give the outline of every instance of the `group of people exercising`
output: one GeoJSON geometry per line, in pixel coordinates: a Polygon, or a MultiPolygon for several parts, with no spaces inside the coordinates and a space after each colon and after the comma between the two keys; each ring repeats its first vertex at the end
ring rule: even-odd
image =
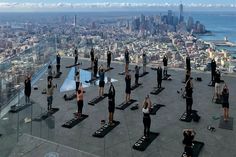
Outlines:
{"type": "MultiPolygon", "coordinates": [[[[229,117],[229,91],[227,85],[225,84],[221,92],[221,88],[220,71],[216,69],[216,63],[214,58],[211,63],[211,82],[215,84],[215,89],[216,99],[221,99],[224,110],[224,120],[227,121],[229,117]]],[[[188,54],[186,57],[186,71],[185,82],[186,110],[187,116],[191,116],[192,110],[193,99],[192,95],[193,91],[193,85],[191,75],[191,68],[190,57],[188,54]]],[[[76,115],[79,119],[82,115],[82,111],[84,103],[84,92],[82,84],[80,81],[80,72],[79,65],[76,65],[78,60],[78,51],[76,47],[75,52],[75,73],[76,93],[77,107],[78,107],[76,115]]],[[[105,68],[101,65],[98,69],[98,57],[94,55],[94,49],[92,48],[90,52],[91,62],[91,67],[93,71],[93,76],[97,79],[97,72],[99,76],[99,96],[104,96],[105,74],[105,68]]],[[[147,95],[144,100],[142,104],[143,121],[144,129],[144,137],[149,139],[151,122],[150,113],[152,107],[152,103],[150,99],[149,95],[147,95]]],[[[183,144],[185,144],[185,151],[184,155],[187,157],[193,157],[193,140],[196,133],[191,129],[185,129],[183,132],[184,137],[183,144]]],[[[131,76],[129,72],[129,52],[127,48],[125,51],[125,81],[126,85],[125,92],[126,93],[125,100],[126,104],[130,101],[131,87],[131,76]]],[[[52,109],[53,94],[54,90],[57,86],[52,83],[53,78],[52,71],[52,66],[50,63],[48,67],[47,88],[47,92],[48,112],[52,109]]],[[[114,125],[115,97],[115,88],[110,81],[110,86],[108,92],[108,101],[109,121],[109,125],[114,125]]],[[[31,87],[31,77],[30,75],[25,78],[25,102],[28,103],[30,102],[31,87]]],[[[157,72],[157,78],[158,88],[161,88],[162,76],[162,68],[158,65],[157,72]]],[[[168,59],[166,55],[163,58],[164,71],[163,72],[164,77],[167,77],[167,69],[168,59]]],[[[139,68],[136,64],[135,69],[135,85],[138,85],[139,73],[140,66],[139,68]]],[[[58,74],[60,71],[60,62],[61,58],[59,52],[56,57],[57,66],[56,66],[58,74]]],[[[146,71],[147,58],[145,53],[143,53],[143,73],[147,72],[146,71]]],[[[109,50],[107,53],[107,69],[109,69],[111,62],[111,56],[112,54],[109,50]]]]}

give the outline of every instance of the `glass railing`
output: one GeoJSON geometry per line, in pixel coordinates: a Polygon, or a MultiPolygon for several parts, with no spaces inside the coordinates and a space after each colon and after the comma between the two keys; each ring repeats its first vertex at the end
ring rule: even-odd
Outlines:
{"type": "Polygon", "coordinates": [[[23,89],[24,84],[24,80],[26,76],[28,74],[32,76],[32,83],[36,81],[39,75],[46,67],[48,63],[53,61],[54,59],[55,61],[55,45],[54,40],[53,38],[45,39],[39,43],[32,47],[28,48],[17,55],[14,56],[0,63],[0,107],[3,108],[6,106],[16,98],[16,94],[19,89],[23,89]]]}
{"type": "Polygon", "coordinates": [[[43,40],[37,44],[23,51],[19,54],[7,59],[0,63],[0,128],[0,134],[2,135],[0,139],[1,146],[0,151],[0,156],[5,157],[9,156],[9,155],[21,136],[25,133],[35,136],[44,138],[48,138],[49,129],[53,127],[53,117],[48,118],[46,121],[39,122],[34,120],[37,116],[42,114],[46,111],[38,104],[34,103],[21,111],[16,113],[8,112],[9,110],[13,110],[19,108],[25,104],[24,91],[24,82],[25,78],[28,74],[32,76],[31,85],[33,85],[43,74],[46,69],[48,64],[55,61],[55,38],[49,38],[43,40]]]}

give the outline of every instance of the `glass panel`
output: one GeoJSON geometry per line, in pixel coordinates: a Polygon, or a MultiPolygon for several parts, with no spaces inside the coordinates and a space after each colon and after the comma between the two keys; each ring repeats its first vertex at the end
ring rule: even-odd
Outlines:
{"type": "Polygon", "coordinates": [[[42,157],[61,157],[65,156],[82,157],[96,157],[95,155],[83,152],[67,146],[62,145],[55,143],[36,137],[29,135],[25,134],[20,138],[19,142],[9,156],[10,157],[20,157],[18,156],[25,157],[39,156],[42,157]]]}
{"type": "MultiPolygon", "coordinates": [[[[68,75],[65,80],[60,89],[60,92],[64,92],[68,91],[75,90],[76,87],[75,82],[74,76],[75,72],[75,68],[73,67],[72,67],[68,75]]],[[[99,85],[99,80],[96,81],[92,83],[88,83],[84,82],[87,81],[91,80],[92,76],[92,72],[81,69],[80,70],[80,80],[82,83],[84,88],[91,86],[92,84],[99,85]]],[[[105,77],[105,83],[108,83],[108,81],[114,82],[118,80],[112,79],[114,78],[105,77]]]]}

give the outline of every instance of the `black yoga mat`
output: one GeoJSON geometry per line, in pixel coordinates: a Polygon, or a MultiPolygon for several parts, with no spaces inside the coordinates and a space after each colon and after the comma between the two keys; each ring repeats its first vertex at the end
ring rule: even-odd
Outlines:
{"type": "Polygon", "coordinates": [[[104,125],[93,134],[94,137],[97,137],[101,138],[105,136],[107,134],[117,126],[121,123],[118,121],[113,121],[114,125],[110,125],[106,124],[104,125]]]}
{"type": "Polygon", "coordinates": [[[94,105],[98,103],[104,99],[109,95],[105,94],[102,96],[98,96],[93,99],[87,103],[90,105],[94,105]]]}
{"type": "Polygon", "coordinates": [[[223,129],[232,130],[233,130],[233,118],[231,117],[229,117],[228,121],[224,121],[224,120],[223,116],[221,116],[219,124],[219,128],[223,129]]]}
{"type": "Polygon", "coordinates": [[[163,87],[155,89],[154,90],[150,92],[150,94],[157,95],[162,92],[165,88],[163,87]]]}
{"type": "Polygon", "coordinates": [[[133,146],[133,149],[140,151],[145,151],[146,148],[155,140],[158,135],[159,137],[159,133],[150,132],[150,134],[149,138],[145,138],[143,135],[133,146]]]}
{"type": "Polygon", "coordinates": [[[137,101],[138,100],[131,99],[130,101],[126,103],[124,102],[117,106],[116,105],[116,109],[124,110],[125,109],[133,103],[137,101]]]}
{"type": "Polygon", "coordinates": [[[74,127],[74,126],[78,124],[88,117],[88,115],[86,115],[82,114],[80,118],[78,118],[76,117],[66,122],[66,123],[62,125],[62,127],[69,128],[69,129],[74,127]]]}
{"type": "Polygon", "coordinates": [[[135,84],[131,86],[131,90],[134,90],[143,84],[139,83],[137,85],[135,84]]]}
{"type": "Polygon", "coordinates": [[[16,113],[23,110],[32,105],[32,103],[27,103],[29,104],[23,104],[18,106],[16,105],[11,106],[11,108],[9,112],[14,113],[16,113]]]}
{"type": "Polygon", "coordinates": [[[151,107],[150,114],[152,115],[156,115],[156,113],[160,108],[166,106],[161,104],[155,104],[154,102],[153,107],[152,109],[151,107]]]}
{"type": "MultiPolygon", "coordinates": [[[[197,141],[193,141],[193,157],[198,157],[198,156],[202,149],[204,145],[204,143],[202,142],[197,141]]],[[[185,154],[184,152],[181,157],[184,157],[184,153],[185,154]]]]}
{"type": "Polygon", "coordinates": [[[49,117],[58,111],[59,111],[59,108],[52,108],[52,110],[48,111],[47,111],[43,113],[37,117],[32,120],[36,121],[39,121],[47,119],[49,117]]]}

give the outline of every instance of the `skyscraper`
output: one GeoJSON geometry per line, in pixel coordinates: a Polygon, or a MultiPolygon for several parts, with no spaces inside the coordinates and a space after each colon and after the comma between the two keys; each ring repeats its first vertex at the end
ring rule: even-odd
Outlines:
{"type": "Polygon", "coordinates": [[[179,7],[180,11],[179,16],[179,23],[180,23],[184,21],[183,10],[183,4],[181,3],[179,7]]]}
{"type": "Polygon", "coordinates": [[[74,15],[74,27],[76,27],[77,23],[77,17],[78,16],[74,15]]]}

